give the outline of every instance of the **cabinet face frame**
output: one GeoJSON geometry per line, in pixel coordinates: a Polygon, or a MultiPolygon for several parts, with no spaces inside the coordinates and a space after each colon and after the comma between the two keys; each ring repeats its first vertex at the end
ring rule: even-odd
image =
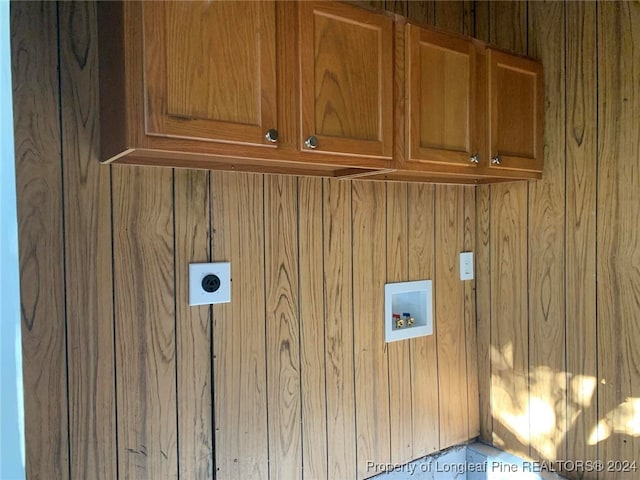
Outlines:
{"type": "MultiPolygon", "coordinates": [[[[277,129],[276,54],[276,20],[275,1],[262,1],[255,4],[259,10],[260,34],[258,38],[258,64],[256,68],[259,78],[257,78],[259,95],[254,98],[259,117],[256,124],[231,121],[184,117],[170,115],[168,107],[168,66],[166,47],[168,41],[166,2],[142,2],[144,79],[145,117],[145,131],[147,135],[154,136],[225,142],[272,147],[277,146],[266,139],[265,134],[271,128],[277,129]]],[[[199,8],[200,3],[194,1],[193,8],[199,8]]]]}
{"type": "MultiPolygon", "coordinates": [[[[406,120],[406,129],[408,136],[408,161],[435,164],[439,164],[474,169],[479,165],[470,161],[473,155],[481,155],[478,146],[478,132],[476,127],[477,91],[477,47],[472,41],[455,36],[434,31],[408,24],[406,28],[406,89],[408,94],[406,120]],[[422,145],[421,137],[422,125],[422,95],[423,87],[421,50],[423,43],[436,50],[440,50],[446,53],[468,57],[468,75],[466,80],[467,95],[465,100],[467,112],[465,120],[465,145],[461,149],[422,145]]],[[[439,117],[444,118],[445,112],[435,113],[439,117]]]]}
{"type": "MultiPolygon", "coordinates": [[[[300,39],[299,49],[300,61],[300,132],[299,147],[302,152],[311,154],[323,152],[356,156],[391,158],[393,146],[393,22],[391,18],[353,6],[339,3],[302,1],[299,5],[298,23],[300,39]],[[372,92],[377,110],[376,117],[377,127],[376,138],[372,139],[349,138],[344,136],[319,134],[319,129],[316,123],[316,106],[318,94],[316,87],[316,68],[318,61],[317,54],[315,25],[317,15],[358,28],[372,30],[377,36],[377,43],[368,47],[377,49],[377,63],[374,67],[377,74],[377,91],[372,92]],[[305,147],[305,140],[311,136],[316,136],[318,143],[317,149],[313,150],[305,147]]],[[[356,51],[352,55],[359,55],[356,51]]]]}
{"type": "MultiPolygon", "coordinates": [[[[494,171],[507,170],[541,173],[543,168],[543,159],[544,141],[543,136],[544,108],[543,69],[541,64],[535,60],[529,59],[487,48],[486,56],[487,60],[488,80],[489,143],[491,159],[499,155],[500,164],[489,163],[489,169],[494,171]],[[505,122],[499,117],[500,103],[504,96],[505,92],[501,90],[499,83],[499,69],[507,70],[516,74],[531,77],[531,115],[526,120],[526,128],[530,137],[530,145],[522,145],[521,152],[506,151],[500,143],[501,128],[506,128],[505,122]]],[[[509,104],[516,105],[520,102],[525,102],[527,98],[508,98],[509,104]]]]}

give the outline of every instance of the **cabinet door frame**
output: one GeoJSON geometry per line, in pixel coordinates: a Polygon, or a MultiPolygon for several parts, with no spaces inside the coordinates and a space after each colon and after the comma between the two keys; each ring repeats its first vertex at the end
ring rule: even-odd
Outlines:
{"type": "Polygon", "coordinates": [[[489,137],[490,159],[499,156],[500,164],[495,164],[490,160],[489,169],[495,170],[511,170],[542,173],[543,168],[544,140],[543,136],[544,120],[544,99],[543,68],[540,62],[527,58],[505,53],[491,48],[487,48],[488,89],[489,137]],[[498,116],[499,104],[498,100],[501,93],[498,86],[498,68],[507,68],[534,76],[533,121],[533,156],[527,156],[512,154],[508,152],[500,151],[498,143],[500,123],[498,116]]]}
{"type": "Polygon", "coordinates": [[[145,134],[152,136],[169,137],[230,143],[248,144],[271,147],[276,146],[265,138],[265,133],[272,128],[277,128],[276,39],[276,19],[275,2],[271,0],[259,1],[261,30],[260,45],[260,118],[258,124],[246,124],[220,120],[189,118],[169,115],[167,104],[167,62],[165,47],[168,40],[165,31],[166,17],[165,2],[143,2],[143,30],[144,46],[143,50],[145,115],[145,134]]]}
{"type": "Polygon", "coordinates": [[[332,2],[304,1],[299,3],[300,75],[300,151],[307,153],[329,153],[370,157],[391,158],[393,150],[393,20],[387,16],[365,10],[355,6],[332,2]],[[379,81],[377,104],[379,108],[378,117],[378,139],[371,140],[347,138],[318,134],[315,123],[315,46],[314,18],[317,11],[325,16],[348,21],[380,32],[378,46],[379,51],[377,68],[379,81]],[[310,136],[315,136],[319,142],[316,150],[305,147],[305,140],[310,136]]]}
{"type": "Polygon", "coordinates": [[[408,24],[406,42],[406,75],[408,98],[407,102],[406,127],[408,134],[408,160],[412,162],[433,163],[470,168],[476,168],[480,164],[471,162],[471,155],[482,155],[478,149],[477,112],[477,46],[470,40],[408,24]],[[466,149],[460,150],[423,146],[420,139],[421,125],[421,81],[420,76],[421,70],[420,43],[427,43],[441,49],[455,52],[468,56],[469,60],[467,134],[466,149]]]}

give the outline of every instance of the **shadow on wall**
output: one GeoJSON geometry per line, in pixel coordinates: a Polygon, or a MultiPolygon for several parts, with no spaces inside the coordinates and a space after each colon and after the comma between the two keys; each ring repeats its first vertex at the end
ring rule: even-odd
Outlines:
{"type": "MultiPolygon", "coordinates": [[[[596,408],[595,401],[597,378],[593,376],[573,374],[569,372],[556,371],[546,366],[531,367],[528,374],[514,372],[513,344],[509,343],[501,350],[491,346],[491,361],[494,371],[491,376],[491,397],[493,421],[502,424],[500,432],[509,438],[501,437],[494,432],[493,444],[503,447],[509,447],[515,454],[549,459],[559,459],[567,434],[574,428],[585,413],[596,408]],[[530,439],[536,437],[536,448],[529,451],[530,439]],[[557,408],[561,403],[566,401],[566,408],[557,408]],[[545,396],[533,393],[546,392],[545,396]]],[[[589,425],[585,442],[589,446],[594,446],[615,434],[621,434],[636,437],[640,436],[640,398],[630,397],[605,414],[593,425],[589,425]]]]}

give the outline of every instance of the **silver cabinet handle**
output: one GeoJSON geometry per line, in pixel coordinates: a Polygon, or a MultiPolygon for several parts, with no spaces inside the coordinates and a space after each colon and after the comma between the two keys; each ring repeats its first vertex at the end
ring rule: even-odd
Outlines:
{"type": "Polygon", "coordinates": [[[479,154],[475,153],[474,154],[470,156],[470,163],[474,164],[478,164],[480,160],[480,158],[479,154]]]}
{"type": "Polygon", "coordinates": [[[277,143],[278,139],[278,130],[274,129],[270,129],[266,132],[265,136],[266,140],[272,143],[277,143]]]}
{"type": "Polygon", "coordinates": [[[492,165],[500,165],[501,163],[501,159],[499,155],[494,155],[496,156],[492,157],[491,162],[492,165]]]}
{"type": "Polygon", "coordinates": [[[318,144],[317,138],[314,136],[309,136],[305,141],[304,143],[305,147],[310,148],[308,149],[313,149],[317,148],[318,144]]]}

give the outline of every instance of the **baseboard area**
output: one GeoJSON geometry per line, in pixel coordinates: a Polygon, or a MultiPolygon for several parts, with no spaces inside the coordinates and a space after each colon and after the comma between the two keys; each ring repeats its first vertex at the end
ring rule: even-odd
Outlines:
{"type": "Polygon", "coordinates": [[[525,460],[491,446],[478,442],[458,445],[445,450],[402,465],[386,464],[371,464],[370,470],[376,480],[447,480],[451,479],[460,480],[560,480],[564,478],[557,473],[563,465],[554,463],[536,462],[525,460]]]}

